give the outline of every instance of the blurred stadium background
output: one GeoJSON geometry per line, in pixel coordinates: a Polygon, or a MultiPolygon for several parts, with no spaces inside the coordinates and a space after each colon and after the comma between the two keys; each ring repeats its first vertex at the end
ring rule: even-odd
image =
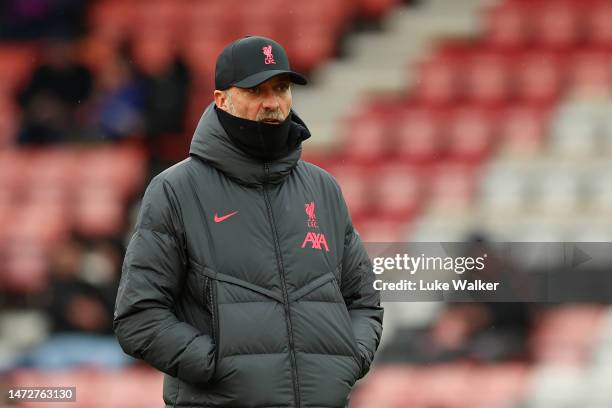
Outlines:
{"type": "MultiPolygon", "coordinates": [[[[274,37],[287,48],[294,69],[311,74],[312,87],[294,89],[294,107],[313,131],[303,156],[327,169],[338,178],[364,241],[553,241],[611,242],[612,231],[612,0],[313,0],[297,2],[278,0],[3,0],[0,11],[0,389],[11,386],[77,386],[77,402],[66,407],[161,407],[161,374],[122,355],[111,334],[112,309],[125,244],[130,233],[143,189],[152,176],[186,156],[192,132],[205,106],[211,101],[215,58],[225,44],[245,34],[274,37]]],[[[374,369],[356,388],[350,403],[353,408],[403,408],[612,407],[612,308],[605,304],[485,304],[387,303],[383,342],[374,369]]],[[[0,406],[13,406],[13,402],[0,400],[0,406]]]]}

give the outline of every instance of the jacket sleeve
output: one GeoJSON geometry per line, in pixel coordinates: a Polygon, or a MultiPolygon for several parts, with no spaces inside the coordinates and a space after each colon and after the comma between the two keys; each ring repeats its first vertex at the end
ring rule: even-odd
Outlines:
{"type": "Polygon", "coordinates": [[[127,354],[147,362],[163,372],[191,383],[207,383],[214,373],[215,350],[211,337],[201,333],[194,327],[178,319],[174,313],[174,305],[180,294],[186,271],[186,257],[178,203],[169,184],[159,177],[153,180],[145,192],[135,231],[129,243],[123,265],[121,278],[116,301],[114,319],[114,330],[121,346],[127,354]]]}
{"type": "Polygon", "coordinates": [[[341,289],[351,318],[354,335],[358,345],[362,361],[362,370],[359,378],[363,377],[369,370],[382,334],[383,309],[380,305],[380,293],[373,288],[374,275],[372,264],[364,248],[359,235],[353,227],[349,217],[348,225],[345,237],[344,252],[342,263],[342,272],[341,289]]]}

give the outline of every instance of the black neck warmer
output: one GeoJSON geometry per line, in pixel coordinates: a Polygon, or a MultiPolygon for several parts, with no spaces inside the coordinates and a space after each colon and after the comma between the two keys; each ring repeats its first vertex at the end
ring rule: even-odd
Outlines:
{"type": "Polygon", "coordinates": [[[310,136],[308,130],[300,124],[292,120],[293,115],[292,111],[285,120],[279,124],[271,124],[240,118],[230,114],[223,110],[215,107],[219,121],[233,143],[241,150],[248,155],[263,161],[273,161],[281,158],[287,155],[299,145],[304,140],[310,136]]]}

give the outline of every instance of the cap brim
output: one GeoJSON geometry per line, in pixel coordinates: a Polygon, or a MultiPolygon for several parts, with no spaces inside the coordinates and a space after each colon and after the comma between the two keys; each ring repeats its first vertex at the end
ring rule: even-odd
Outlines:
{"type": "Polygon", "coordinates": [[[305,77],[300,74],[293,71],[285,70],[269,70],[256,73],[233,84],[235,86],[241,88],[251,88],[256,86],[275,76],[284,74],[288,74],[292,82],[301,85],[306,85],[308,81],[305,77]]]}

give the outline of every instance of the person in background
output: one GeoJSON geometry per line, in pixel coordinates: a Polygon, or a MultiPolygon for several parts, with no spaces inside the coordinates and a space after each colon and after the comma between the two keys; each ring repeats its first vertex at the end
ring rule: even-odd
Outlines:
{"type": "Polygon", "coordinates": [[[85,111],[93,89],[93,77],[89,69],[78,61],[78,46],[74,41],[63,39],[54,39],[47,42],[43,48],[42,55],[42,62],[33,72],[29,82],[18,96],[18,103],[21,107],[23,112],[22,124],[17,140],[21,144],[39,144],[43,145],[67,142],[78,138],[76,130],[83,124],[85,111]]]}
{"type": "Polygon", "coordinates": [[[145,80],[132,62],[131,48],[127,42],[119,47],[114,58],[104,65],[98,75],[95,90],[95,95],[90,117],[90,127],[95,131],[94,140],[104,140],[117,141],[136,136],[142,136],[146,128],[144,114],[146,91],[145,80]]]}
{"type": "Polygon", "coordinates": [[[185,145],[183,136],[185,129],[185,119],[189,97],[189,88],[191,81],[189,69],[181,57],[175,54],[169,58],[165,63],[145,73],[145,89],[146,95],[144,111],[144,115],[146,126],[146,133],[150,150],[150,170],[151,176],[157,175],[160,171],[181,160],[188,146],[185,145]]]}
{"type": "Polygon", "coordinates": [[[53,252],[50,262],[50,280],[47,293],[43,295],[43,310],[49,321],[50,335],[33,349],[26,352],[17,365],[43,369],[63,369],[83,365],[105,367],[120,367],[131,362],[122,352],[112,333],[112,300],[116,292],[119,265],[121,256],[113,245],[103,242],[93,242],[89,250],[82,242],[73,238],[59,244],[53,252]]]}

